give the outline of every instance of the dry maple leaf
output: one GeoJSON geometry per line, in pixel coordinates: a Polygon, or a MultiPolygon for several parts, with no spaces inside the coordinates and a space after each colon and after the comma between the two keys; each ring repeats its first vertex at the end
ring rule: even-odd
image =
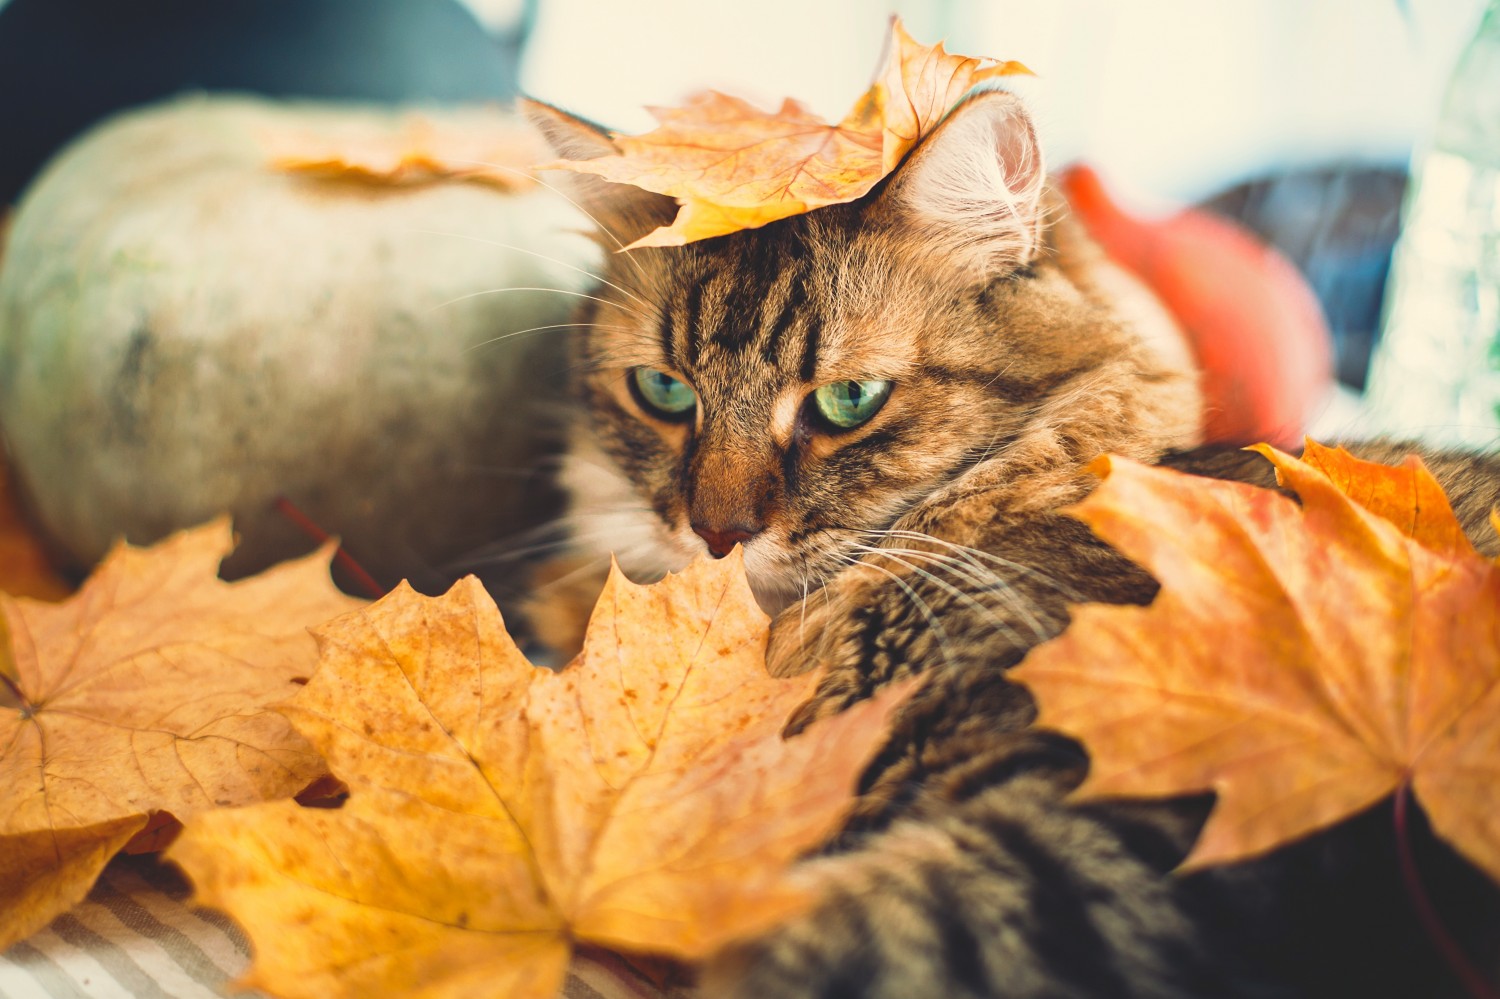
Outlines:
{"type": "Polygon", "coordinates": [[[1274,491],[1180,474],[1116,458],[1102,459],[1105,483],[1073,511],[1101,537],[1154,573],[1163,588],[1150,607],[1082,606],[1064,636],[1034,651],[1012,675],[1032,688],[1040,705],[1040,723],[1074,735],[1089,749],[1092,769],[1079,794],[1160,796],[1213,789],[1218,801],[1187,866],[1227,862],[1264,852],[1358,812],[1409,782],[1440,836],[1500,881],[1500,569],[1470,549],[1439,487],[1416,457],[1394,470],[1311,445],[1305,462],[1260,445],[1300,504],[1274,491]]]}
{"type": "Polygon", "coordinates": [[[526,170],[545,153],[545,146],[537,135],[497,109],[476,109],[466,112],[448,111],[441,123],[418,115],[408,115],[395,122],[357,117],[311,129],[270,133],[261,136],[274,169],[332,179],[346,179],[386,185],[411,185],[453,180],[481,182],[509,191],[526,189],[536,183],[526,170]]]}
{"type": "Polygon", "coordinates": [[[676,198],[682,208],[671,226],[658,228],[626,248],[677,245],[758,226],[827,205],[852,201],[868,193],[973,85],[1003,76],[1030,73],[1023,65],[947,54],[941,43],[928,47],[915,42],[896,18],[883,68],[875,81],[841,123],[829,124],[796,100],[786,99],[779,110],[769,114],[742,100],[711,91],[693,97],[684,108],[649,108],[660,126],[646,135],[614,137],[619,154],[578,161],[557,161],[543,166],[593,174],[676,198]]]}
{"type": "Polygon", "coordinates": [[[218,563],[232,548],[230,527],[222,520],[145,549],[117,546],[75,596],[57,605],[0,595],[0,612],[10,633],[10,658],[0,662],[0,949],[30,934],[83,898],[107,860],[161,812],[183,819],[207,809],[295,794],[324,771],[320,759],[283,717],[264,707],[293,693],[316,664],[316,646],[306,629],[362,603],[337,592],[328,577],[329,548],[247,580],[228,584],[216,578],[218,563]]]}
{"type": "Polygon", "coordinates": [[[203,902],[233,914],[251,938],[257,958],[244,983],[286,997],[387,995],[548,997],[558,992],[575,942],[695,960],[735,937],[765,929],[808,902],[784,877],[789,862],[830,835],[848,809],[856,776],[884,734],[892,696],[865,703],[788,741],[778,735],[788,711],[810,693],[816,678],[772,679],[763,670],[767,629],[736,556],[697,565],[653,587],[637,587],[613,571],[591,621],[583,653],[561,674],[530,666],[509,638],[492,600],[472,577],[435,600],[401,588],[367,610],[318,629],[324,656],[314,680],[285,710],[352,791],[336,812],[280,803],[203,815],[191,822],[169,855],[186,868],[203,902]]]}

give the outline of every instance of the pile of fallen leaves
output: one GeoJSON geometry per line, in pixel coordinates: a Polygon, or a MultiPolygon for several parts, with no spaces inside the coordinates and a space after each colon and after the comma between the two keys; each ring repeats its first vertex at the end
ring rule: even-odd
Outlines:
{"type": "MultiPolygon", "coordinates": [[[[818,678],[770,679],[763,670],[767,627],[734,556],[643,588],[612,574],[578,660],[557,674],[525,662],[480,584],[469,578],[438,599],[402,588],[370,606],[335,592],[327,578],[328,549],[236,584],[214,578],[230,529],[219,522],[142,550],[120,546],[74,596],[60,603],[0,596],[7,642],[0,668],[0,948],[26,936],[81,899],[111,855],[130,845],[156,849],[187,825],[167,855],[187,868],[202,901],[233,914],[255,945],[247,983],[279,996],[449,994],[555,995],[578,944],[695,962],[729,941],[764,930],[812,900],[788,873],[795,858],[830,836],[849,807],[853,785],[903,691],[865,703],[788,741],[778,732],[818,678]],[[291,796],[330,773],[349,788],[343,807],[306,807],[291,796]]],[[[1159,796],[1212,788],[1219,801],[1188,866],[1236,860],[1334,823],[1401,788],[1412,787],[1440,836],[1500,880],[1500,568],[1471,548],[1436,483],[1417,459],[1391,469],[1311,445],[1303,461],[1262,447],[1297,500],[1270,490],[1185,476],[1113,458],[1101,461],[1102,487],[1074,513],[1158,576],[1163,590],[1150,607],[1081,606],[1070,629],[1014,671],[1039,696],[1042,722],[1080,737],[1094,760],[1083,794],[1159,796]]]]}
{"type": "Polygon", "coordinates": [[[336,592],[328,578],[329,549],[234,584],[214,576],[232,541],[223,521],[142,550],[120,545],[75,595],[60,603],[0,596],[10,650],[0,661],[0,949],[32,933],[81,900],[116,851],[158,849],[187,827],[168,854],[191,874],[202,900],[234,914],[253,942],[257,959],[246,981],[280,996],[474,993],[551,997],[579,943],[693,961],[812,902],[788,874],[793,860],[829,837],[849,808],[857,775],[886,732],[886,719],[904,690],[873,700],[790,741],[779,735],[789,712],[809,695],[817,678],[771,679],[763,667],[768,620],[753,601],[739,557],[698,565],[651,588],[610,575],[579,659],[559,673],[529,665],[507,634],[496,606],[472,577],[435,599],[402,587],[371,606],[336,592]],[[341,808],[292,800],[333,773],[350,792],[341,808]]]}

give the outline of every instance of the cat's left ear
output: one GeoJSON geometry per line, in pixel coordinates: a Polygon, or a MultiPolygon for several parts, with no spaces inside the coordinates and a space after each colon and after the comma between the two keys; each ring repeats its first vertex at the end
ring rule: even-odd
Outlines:
{"type": "Polygon", "coordinates": [[[941,246],[957,251],[978,273],[995,273],[1027,264],[1041,248],[1045,170],[1034,126],[1019,97],[1000,90],[974,93],[952,110],[938,127],[915,148],[897,168],[882,198],[892,205],[906,225],[912,226],[941,246]]]}
{"type": "MultiPolygon", "coordinates": [[[[661,226],[670,225],[678,211],[674,199],[625,184],[610,183],[597,176],[579,173],[562,173],[556,183],[566,188],[575,201],[593,220],[610,241],[609,249],[621,247],[661,226]]],[[[606,130],[586,120],[540,101],[522,98],[517,105],[561,158],[576,160],[587,160],[620,152],[606,130]]]]}

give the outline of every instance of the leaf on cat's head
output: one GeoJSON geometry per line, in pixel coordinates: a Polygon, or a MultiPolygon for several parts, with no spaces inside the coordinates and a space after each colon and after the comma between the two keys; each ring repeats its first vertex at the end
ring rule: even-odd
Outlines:
{"type": "Polygon", "coordinates": [[[1417,458],[1393,469],[1310,444],[1304,461],[1260,445],[1299,503],[1274,491],[1186,475],[1114,458],[1106,459],[1104,484],[1072,512],[1104,539],[1154,573],[1163,588],[1150,607],[1082,606],[1064,636],[1037,649],[1011,675],[1031,688],[1040,705],[1040,723],[1078,737],[1090,752],[1091,768],[1080,794],[1160,796],[1214,790],[1218,802],[1187,865],[1227,862],[1258,854],[1349,817],[1409,783],[1439,834],[1500,881],[1500,568],[1470,548],[1439,486],[1417,458]]]}
{"type": "Polygon", "coordinates": [[[763,930],[810,901],[787,876],[790,863],[834,832],[851,803],[856,777],[883,736],[894,697],[877,697],[786,741],[779,734],[789,710],[809,695],[816,678],[772,679],[763,668],[768,620],[755,604],[737,554],[642,588],[613,572],[590,623],[583,653],[560,674],[529,665],[507,634],[495,605],[472,577],[435,600],[402,587],[367,610],[318,629],[323,658],[315,678],[285,711],[350,788],[350,799],[336,812],[286,803],[220,812],[191,821],[170,855],[187,869],[203,902],[225,909],[245,927],[257,955],[247,983],[280,996],[395,995],[418,984],[428,996],[487,994],[540,998],[555,995],[577,942],[693,960],[736,938],[763,930]]]}
{"type": "Polygon", "coordinates": [[[168,817],[183,819],[205,810],[296,794],[324,772],[322,760],[270,704],[290,696],[316,664],[317,652],[307,628],[362,604],[336,591],[328,572],[331,548],[231,584],[217,578],[218,564],[233,546],[228,521],[222,520],[172,537],[147,550],[118,545],[74,596],[56,604],[0,595],[0,634],[7,642],[0,664],[0,949],[36,931],[83,898],[112,854],[168,817]]]}
{"type": "Polygon", "coordinates": [[[660,125],[650,133],[613,138],[619,153],[591,159],[555,161],[542,166],[586,173],[676,198],[681,208],[672,225],[654,230],[627,247],[679,245],[765,224],[825,206],[853,201],[872,190],[974,85],[1005,76],[1031,72],[1021,64],[947,54],[941,43],[929,47],[915,42],[897,19],[893,23],[886,60],[875,81],[840,123],[828,123],[797,101],[788,98],[776,112],[765,112],[742,100],[709,90],[694,97],[682,108],[650,108],[660,125]]]}

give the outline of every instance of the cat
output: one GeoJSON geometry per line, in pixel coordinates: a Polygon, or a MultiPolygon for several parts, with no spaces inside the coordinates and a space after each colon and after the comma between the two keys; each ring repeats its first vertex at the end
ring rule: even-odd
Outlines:
{"type": "MultiPolygon", "coordinates": [[[[776,617],[767,662],[775,674],[824,670],[815,696],[788,720],[788,735],[906,675],[927,676],[862,779],[857,807],[839,838],[801,870],[826,890],[814,911],[719,957],[704,973],[705,996],[898,999],[909,997],[1437,995],[1454,987],[1400,899],[1384,816],[1372,813],[1265,859],[1187,876],[1173,875],[1213,803],[1207,794],[1162,802],[1069,803],[1088,758],[1071,739],[1034,727],[1035,704],[1005,670],[1067,625],[1069,602],[1149,603],[1157,587],[1151,577],[1058,511],[1096,486],[1087,464],[1103,452],[1273,487],[1270,465],[1254,453],[1199,448],[1202,401],[1191,356],[1152,300],[1102,256],[1049,185],[1031,117],[1017,96],[992,89],[970,95],[872,192],[859,200],[683,247],[607,253],[600,292],[581,313],[574,368],[578,414],[560,476],[571,497],[572,551],[540,574],[557,583],[534,609],[537,632],[559,648],[576,644],[593,580],[586,570],[612,551],[630,576],[649,579],[741,544],[753,591],[776,617]]],[[[1462,942],[1500,973],[1500,891],[1428,835],[1423,871],[1464,913],[1462,942]]],[[[639,189],[579,176],[571,187],[610,251],[671,220],[674,202],[639,189]]],[[[1485,524],[1500,476],[1471,456],[1430,455],[1472,537],[1494,550],[1485,524]]],[[[585,160],[615,151],[606,131],[536,103],[528,111],[562,157],[585,160]]],[[[1367,445],[1365,457],[1398,460],[1399,445],[1367,445]]]]}

